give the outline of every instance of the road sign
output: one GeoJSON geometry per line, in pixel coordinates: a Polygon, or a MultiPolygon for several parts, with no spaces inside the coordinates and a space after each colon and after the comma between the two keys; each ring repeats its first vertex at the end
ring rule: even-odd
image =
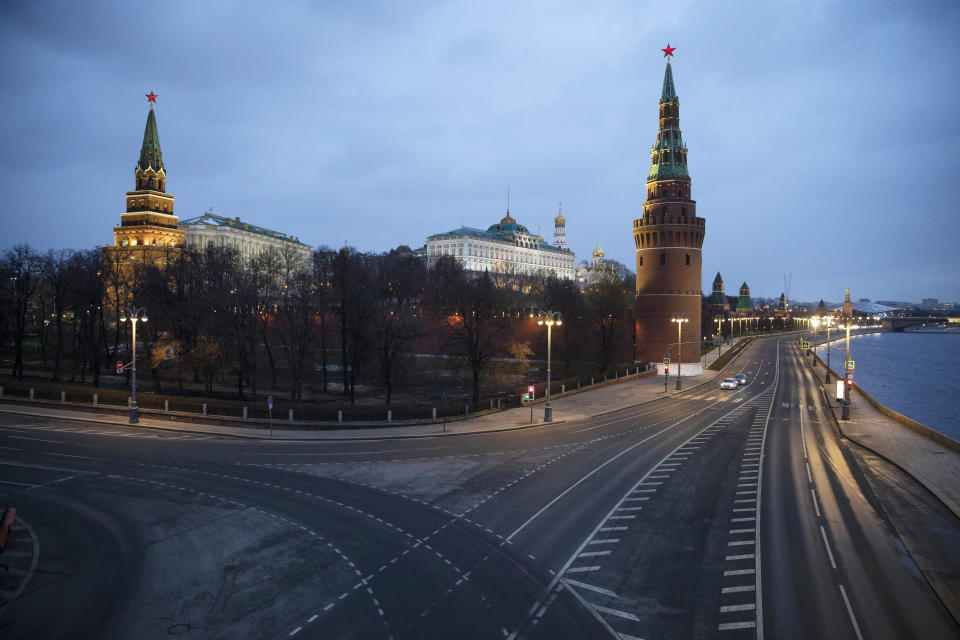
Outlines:
{"type": "Polygon", "coordinates": [[[116,365],[117,373],[119,374],[123,372],[123,365],[122,361],[117,361],[116,365]]]}
{"type": "Polygon", "coordinates": [[[851,360],[847,360],[849,361],[846,361],[846,369],[850,371],[854,370],[855,366],[855,361],[851,360]]]}
{"type": "Polygon", "coordinates": [[[808,341],[803,341],[802,340],[801,345],[803,349],[810,349],[810,342],[808,341]]]}
{"type": "Polygon", "coordinates": [[[663,360],[663,364],[665,365],[669,365],[670,363],[670,358],[668,357],[664,357],[663,360]]]}
{"type": "Polygon", "coordinates": [[[270,397],[269,395],[267,401],[268,409],[272,409],[273,407],[273,399],[272,394],[270,397]]]}
{"type": "Polygon", "coordinates": [[[848,372],[846,377],[847,377],[848,380],[852,380],[853,378],[853,374],[852,372],[848,372]]]}

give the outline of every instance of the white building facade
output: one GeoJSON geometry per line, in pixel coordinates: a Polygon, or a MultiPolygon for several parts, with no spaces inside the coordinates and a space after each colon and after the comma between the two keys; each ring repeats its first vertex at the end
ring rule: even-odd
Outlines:
{"type": "Polygon", "coordinates": [[[298,258],[308,263],[312,254],[312,248],[300,241],[297,237],[241,221],[239,217],[233,219],[206,213],[201,216],[180,221],[178,227],[186,232],[185,246],[200,251],[212,246],[236,249],[243,260],[247,261],[270,249],[280,252],[291,252],[298,258]]]}
{"type": "Polygon", "coordinates": [[[573,280],[575,276],[575,255],[570,250],[549,244],[512,218],[508,210],[506,216],[497,224],[492,225],[486,230],[464,227],[428,237],[426,245],[427,260],[431,265],[441,256],[452,256],[469,272],[507,273],[531,276],[539,274],[551,274],[559,279],[573,280]]]}

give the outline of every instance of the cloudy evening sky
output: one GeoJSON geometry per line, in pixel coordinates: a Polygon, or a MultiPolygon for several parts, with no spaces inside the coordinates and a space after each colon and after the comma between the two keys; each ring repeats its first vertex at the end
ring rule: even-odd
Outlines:
{"type": "Polygon", "coordinates": [[[756,296],[779,296],[785,274],[793,273],[791,298],[839,302],[848,283],[855,298],[960,300],[957,212],[960,193],[960,37],[960,5],[955,2],[825,1],[755,2],[414,2],[55,2],[10,0],[0,7],[0,250],[24,241],[40,249],[110,244],[133,178],[147,111],[146,92],[158,93],[156,112],[170,191],[181,219],[212,211],[293,234],[310,244],[351,245],[368,252],[423,245],[428,235],[465,225],[485,228],[503,217],[509,183],[513,217],[552,241],[552,221],[562,200],[569,242],[580,261],[599,243],[610,256],[634,268],[632,220],[640,215],[664,67],[662,47],[677,46],[673,66],[698,215],[706,217],[703,287],[720,271],[731,294],[746,279],[756,296]]]}

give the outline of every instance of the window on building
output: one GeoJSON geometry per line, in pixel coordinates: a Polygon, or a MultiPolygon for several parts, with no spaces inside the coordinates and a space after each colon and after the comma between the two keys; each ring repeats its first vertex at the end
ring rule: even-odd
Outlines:
{"type": "Polygon", "coordinates": [[[659,264],[661,265],[665,265],[666,263],[666,254],[662,252],[659,256],[659,264]]]}
{"type": "Polygon", "coordinates": [[[691,264],[690,255],[691,254],[686,254],[685,259],[685,263],[688,267],[691,264]]]}
{"type": "Polygon", "coordinates": [[[639,256],[638,259],[638,267],[642,267],[643,265],[643,256],[639,256]]]}

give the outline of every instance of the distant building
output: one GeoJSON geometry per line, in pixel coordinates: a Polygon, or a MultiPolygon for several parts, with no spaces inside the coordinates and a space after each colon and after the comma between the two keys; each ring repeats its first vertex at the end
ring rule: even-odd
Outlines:
{"type": "Polygon", "coordinates": [[[729,304],[725,292],[725,285],[720,273],[718,272],[713,282],[712,292],[708,299],[708,303],[714,311],[729,311],[729,304]]]}
{"type": "Polygon", "coordinates": [[[309,260],[313,249],[294,236],[241,221],[240,217],[228,218],[207,212],[195,218],[186,219],[179,223],[179,228],[185,232],[185,246],[201,251],[210,247],[230,248],[235,249],[243,260],[249,260],[269,250],[280,252],[291,251],[305,262],[309,260]]]}
{"type": "Polygon", "coordinates": [[[849,285],[846,289],[844,300],[842,304],[842,316],[846,318],[851,318],[853,314],[853,307],[850,295],[850,290],[849,285]]]}
{"type": "Polygon", "coordinates": [[[921,301],[919,308],[926,310],[931,310],[936,309],[939,305],[939,298],[926,298],[921,301]]]}
{"type": "Polygon", "coordinates": [[[753,309],[753,304],[750,295],[750,289],[747,283],[744,282],[739,291],[739,295],[736,306],[736,312],[741,315],[750,313],[753,309]]]}
{"type": "Polygon", "coordinates": [[[777,310],[782,313],[786,313],[789,309],[787,300],[785,294],[781,292],[781,295],[779,299],[778,308],[777,310]]]}
{"type": "Polygon", "coordinates": [[[559,249],[565,250],[569,249],[566,242],[565,225],[565,218],[562,213],[562,208],[558,208],[558,214],[555,219],[554,236],[554,246],[559,249]]]}
{"type": "Polygon", "coordinates": [[[505,217],[485,230],[468,227],[463,227],[427,237],[426,255],[430,264],[443,256],[453,256],[467,271],[474,272],[508,273],[531,276],[539,274],[550,274],[560,279],[575,279],[575,255],[571,250],[546,243],[543,238],[530,232],[524,225],[517,223],[508,210],[505,217]]]}

